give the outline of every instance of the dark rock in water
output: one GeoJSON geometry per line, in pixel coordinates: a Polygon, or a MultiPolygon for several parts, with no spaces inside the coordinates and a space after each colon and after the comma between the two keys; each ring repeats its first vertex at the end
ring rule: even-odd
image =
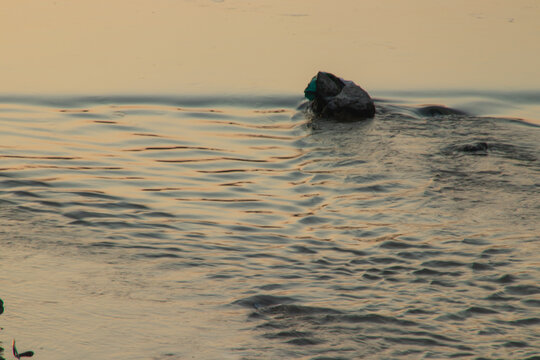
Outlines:
{"type": "Polygon", "coordinates": [[[488,143],[484,142],[478,142],[476,143],[470,144],[466,144],[459,147],[459,150],[465,152],[470,152],[468,153],[475,152],[488,151],[489,147],[488,143]]]}
{"type": "Polygon", "coordinates": [[[373,101],[367,92],[353,82],[341,79],[330,73],[324,72],[319,72],[312,80],[304,92],[309,101],[309,108],[313,113],[317,117],[332,119],[338,121],[356,121],[374,117],[375,113],[375,106],[373,101]]]}

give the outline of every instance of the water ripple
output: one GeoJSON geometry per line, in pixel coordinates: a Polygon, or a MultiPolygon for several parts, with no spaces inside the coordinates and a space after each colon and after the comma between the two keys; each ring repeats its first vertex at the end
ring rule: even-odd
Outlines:
{"type": "Polygon", "coordinates": [[[0,233],[21,242],[33,236],[14,236],[13,222],[25,221],[24,229],[36,238],[27,242],[42,249],[76,248],[83,255],[123,260],[128,273],[142,264],[160,275],[153,278],[138,277],[163,286],[159,289],[173,299],[190,297],[197,304],[206,304],[205,312],[219,315],[224,323],[240,322],[239,333],[250,333],[229,348],[247,358],[524,358],[540,350],[536,332],[539,288],[536,256],[538,248],[540,153],[538,128],[517,122],[456,114],[426,118],[392,103],[372,121],[353,124],[309,123],[297,108],[297,98],[232,99],[116,96],[112,97],[2,99],[9,110],[0,119],[4,131],[0,148],[0,210],[5,225],[0,233]]]}

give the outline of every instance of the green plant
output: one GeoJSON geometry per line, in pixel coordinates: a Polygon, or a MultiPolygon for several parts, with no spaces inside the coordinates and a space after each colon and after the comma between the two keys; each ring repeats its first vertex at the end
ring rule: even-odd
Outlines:
{"type": "MultiPolygon", "coordinates": [[[[15,358],[20,360],[23,357],[31,357],[35,354],[34,353],[33,351],[27,351],[20,353],[18,351],[16,347],[16,345],[15,338],[12,343],[12,351],[15,358]]],[[[0,313],[1,315],[4,311],[4,303],[2,299],[0,299],[0,313]]],[[[4,351],[3,347],[0,346],[0,360],[6,360],[3,356],[3,351],[4,351]]],[[[1,327],[0,330],[2,329],[1,327]]]]}

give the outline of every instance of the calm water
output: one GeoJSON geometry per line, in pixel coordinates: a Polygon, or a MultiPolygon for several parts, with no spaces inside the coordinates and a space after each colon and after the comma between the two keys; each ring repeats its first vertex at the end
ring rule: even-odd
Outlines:
{"type": "Polygon", "coordinates": [[[299,108],[299,96],[156,96],[62,97],[2,96],[0,103],[0,279],[6,311],[1,317],[0,345],[9,349],[13,337],[21,350],[35,350],[39,359],[230,359],[538,359],[540,351],[539,280],[540,186],[539,93],[506,94],[458,92],[430,101],[436,94],[380,94],[376,119],[353,124],[310,123],[299,108]],[[421,104],[440,103],[457,107],[472,115],[429,116],[421,104]]]}

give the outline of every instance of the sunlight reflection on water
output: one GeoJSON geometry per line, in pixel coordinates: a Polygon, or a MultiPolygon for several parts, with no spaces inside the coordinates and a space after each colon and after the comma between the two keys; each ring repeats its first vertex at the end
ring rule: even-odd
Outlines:
{"type": "Polygon", "coordinates": [[[256,1],[232,0],[217,2],[207,0],[159,1],[40,1],[39,7],[30,1],[4,0],[0,21],[0,42],[5,56],[0,57],[0,66],[11,69],[3,75],[0,93],[148,93],[157,92],[184,93],[238,93],[297,92],[316,71],[323,70],[337,73],[372,90],[453,89],[515,90],[538,89],[540,74],[537,64],[540,53],[538,21],[540,6],[536,0],[517,0],[510,3],[479,0],[434,1],[430,0],[401,1],[395,0],[340,1],[339,6],[322,0],[298,1],[278,0],[256,1]]]}
{"type": "Polygon", "coordinates": [[[151,2],[121,0],[39,1],[3,0],[0,15],[0,66],[4,71],[0,87],[0,295],[7,307],[1,319],[0,346],[8,349],[12,338],[24,349],[33,349],[39,359],[328,359],[505,358],[536,359],[540,349],[538,338],[538,273],[540,77],[539,4],[536,0],[494,1],[377,0],[329,2],[325,1],[157,0],[151,2]],[[374,120],[351,124],[310,122],[298,108],[306,82],[321,69],[361,83],[376,99],[378,112],[374,120]],[[441,104],[465,113],[437,117],[441,104]]]}
{"type": "Polygon", "coordinates": [[[527,358],[539,350],[535,333],[538,286],[535,254],[538,246],[538,125],[508,119],[459,115],[428,117],[420,115],[412,99],[379,100],[376,119],[358,124],[310,123],[297,108],[299,97],[190,98],[113,96],[109,97],[3,97],[1,106],[2,144],[0,148],[1,275],[6,311],[2,316],[3,334],[36,351],[42,359],[70,358],[74,352],[92,358],[315,358],[319,356],[350,358],[466,357],[527,358]]]}

